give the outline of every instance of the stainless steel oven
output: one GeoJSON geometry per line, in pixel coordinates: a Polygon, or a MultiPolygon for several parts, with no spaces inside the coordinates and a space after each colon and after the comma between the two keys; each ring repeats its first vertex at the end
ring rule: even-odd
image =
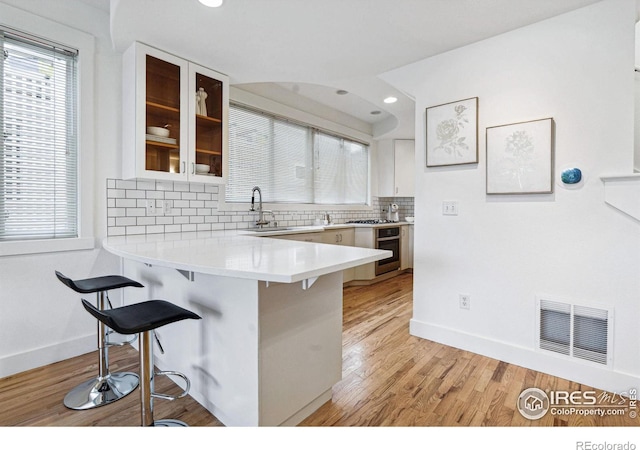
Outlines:
{"type": "Polygon", "coordinates": [[[392,251],[393,255],[390,257],[376,262],[376,268],[375,272],[376,276],[399,269],[400,265],[400,227],[376,228],[376,248],[379,249],[392,251]]]}

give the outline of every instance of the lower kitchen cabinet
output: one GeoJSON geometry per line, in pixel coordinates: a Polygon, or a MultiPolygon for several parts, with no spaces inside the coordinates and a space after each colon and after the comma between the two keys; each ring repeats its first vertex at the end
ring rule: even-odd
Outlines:
{"type": "MultiPolygon", "coordinates": [[[[322,236],[322,242],[335,245],[355,246],[355,230],[352,228],[345,228],[343,229],[331,230],[320,233],[322,236]]],[[[356,268],[351,268],[343,271],[343,284],[355,280],[355,272],[356,268]]]]}
{"type": "Polygon", "coordinates": [[[300,241],[320,243],[325,243],[323,236],[323,232],[313,232],[309,233],[296,233],[283,235],[271,236],[270,237],[282,239],[295,240],[300,241]]]}
{"type": "MultiPolygon", "coordinates": [[[[269,237],[273,238],[339,245],[343,245],[367,248],[376,248],[376,235],[378,228],[374,227],[345,227],[321,231],[305,233],[301,233],[283,234],[269,237]]],[[[401,271],[413,268],[413,225],[400,225],[400,265],[399,270],[401,271]]],[[[369,263],[360,266],[348,269],[343,272],[343,283],[354,281],[374,282],[377,277],[376,272],[376,263],[369,263]]],[[[391,274],[382,274],[388,276],[391,274]]]]}
{"type": "Polygon", "coordinates": [[[401,240],[400,263],[400,270],[405,270],[413,268],[413,225],[402,225],[401,228],[401,240]]]}

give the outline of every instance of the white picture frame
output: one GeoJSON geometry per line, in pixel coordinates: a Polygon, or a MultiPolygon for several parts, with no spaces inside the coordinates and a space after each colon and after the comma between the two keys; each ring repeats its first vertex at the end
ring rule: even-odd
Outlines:
{"type": "Polygon", "coordinates": [[[554,123],[552,118],[542,119],[490,127],[486,128],[486,193],[490,195],[495,194],[548,194],[553,193],[553,165],[554,151],[553,147],[554,123]]]}
{"type": "Polygon", "coordinates": [[[466,99],[434,106],[426,108],[426,167],[448,166],[464,164],[473,164],[478,162],[478,97],[466,99]]]}

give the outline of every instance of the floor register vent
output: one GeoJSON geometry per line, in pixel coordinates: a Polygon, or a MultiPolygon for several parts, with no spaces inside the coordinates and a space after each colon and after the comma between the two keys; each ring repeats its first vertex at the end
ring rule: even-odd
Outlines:
{"type": "Polygon", "coordinates": [[[544,350],[553,352],[603,365],[610,365],[612,361],[612,345],[613,314],[612,310],[577,305],[544,299],[538,299],[538,348],[544,350]]]}

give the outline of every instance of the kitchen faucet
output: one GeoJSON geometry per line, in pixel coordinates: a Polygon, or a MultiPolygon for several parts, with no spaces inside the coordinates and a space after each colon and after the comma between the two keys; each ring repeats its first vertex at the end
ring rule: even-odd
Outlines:
{"type": "Polygon", "coordinates": [[[257,191],[259,195],[259,205],[257,210],[259,215],[258,216],[258,220],[256,221],[256,225],[261,228],[263,225],[267,225],[270,223],[264,219],[264,213],[266,212],[274,214],[270,211],[263,210],[262,201],[262,196],[260,188],[256,186],[252,189],[251,206],[250,211],[256,211],[255,206],[255,192],[257,191]]]}

